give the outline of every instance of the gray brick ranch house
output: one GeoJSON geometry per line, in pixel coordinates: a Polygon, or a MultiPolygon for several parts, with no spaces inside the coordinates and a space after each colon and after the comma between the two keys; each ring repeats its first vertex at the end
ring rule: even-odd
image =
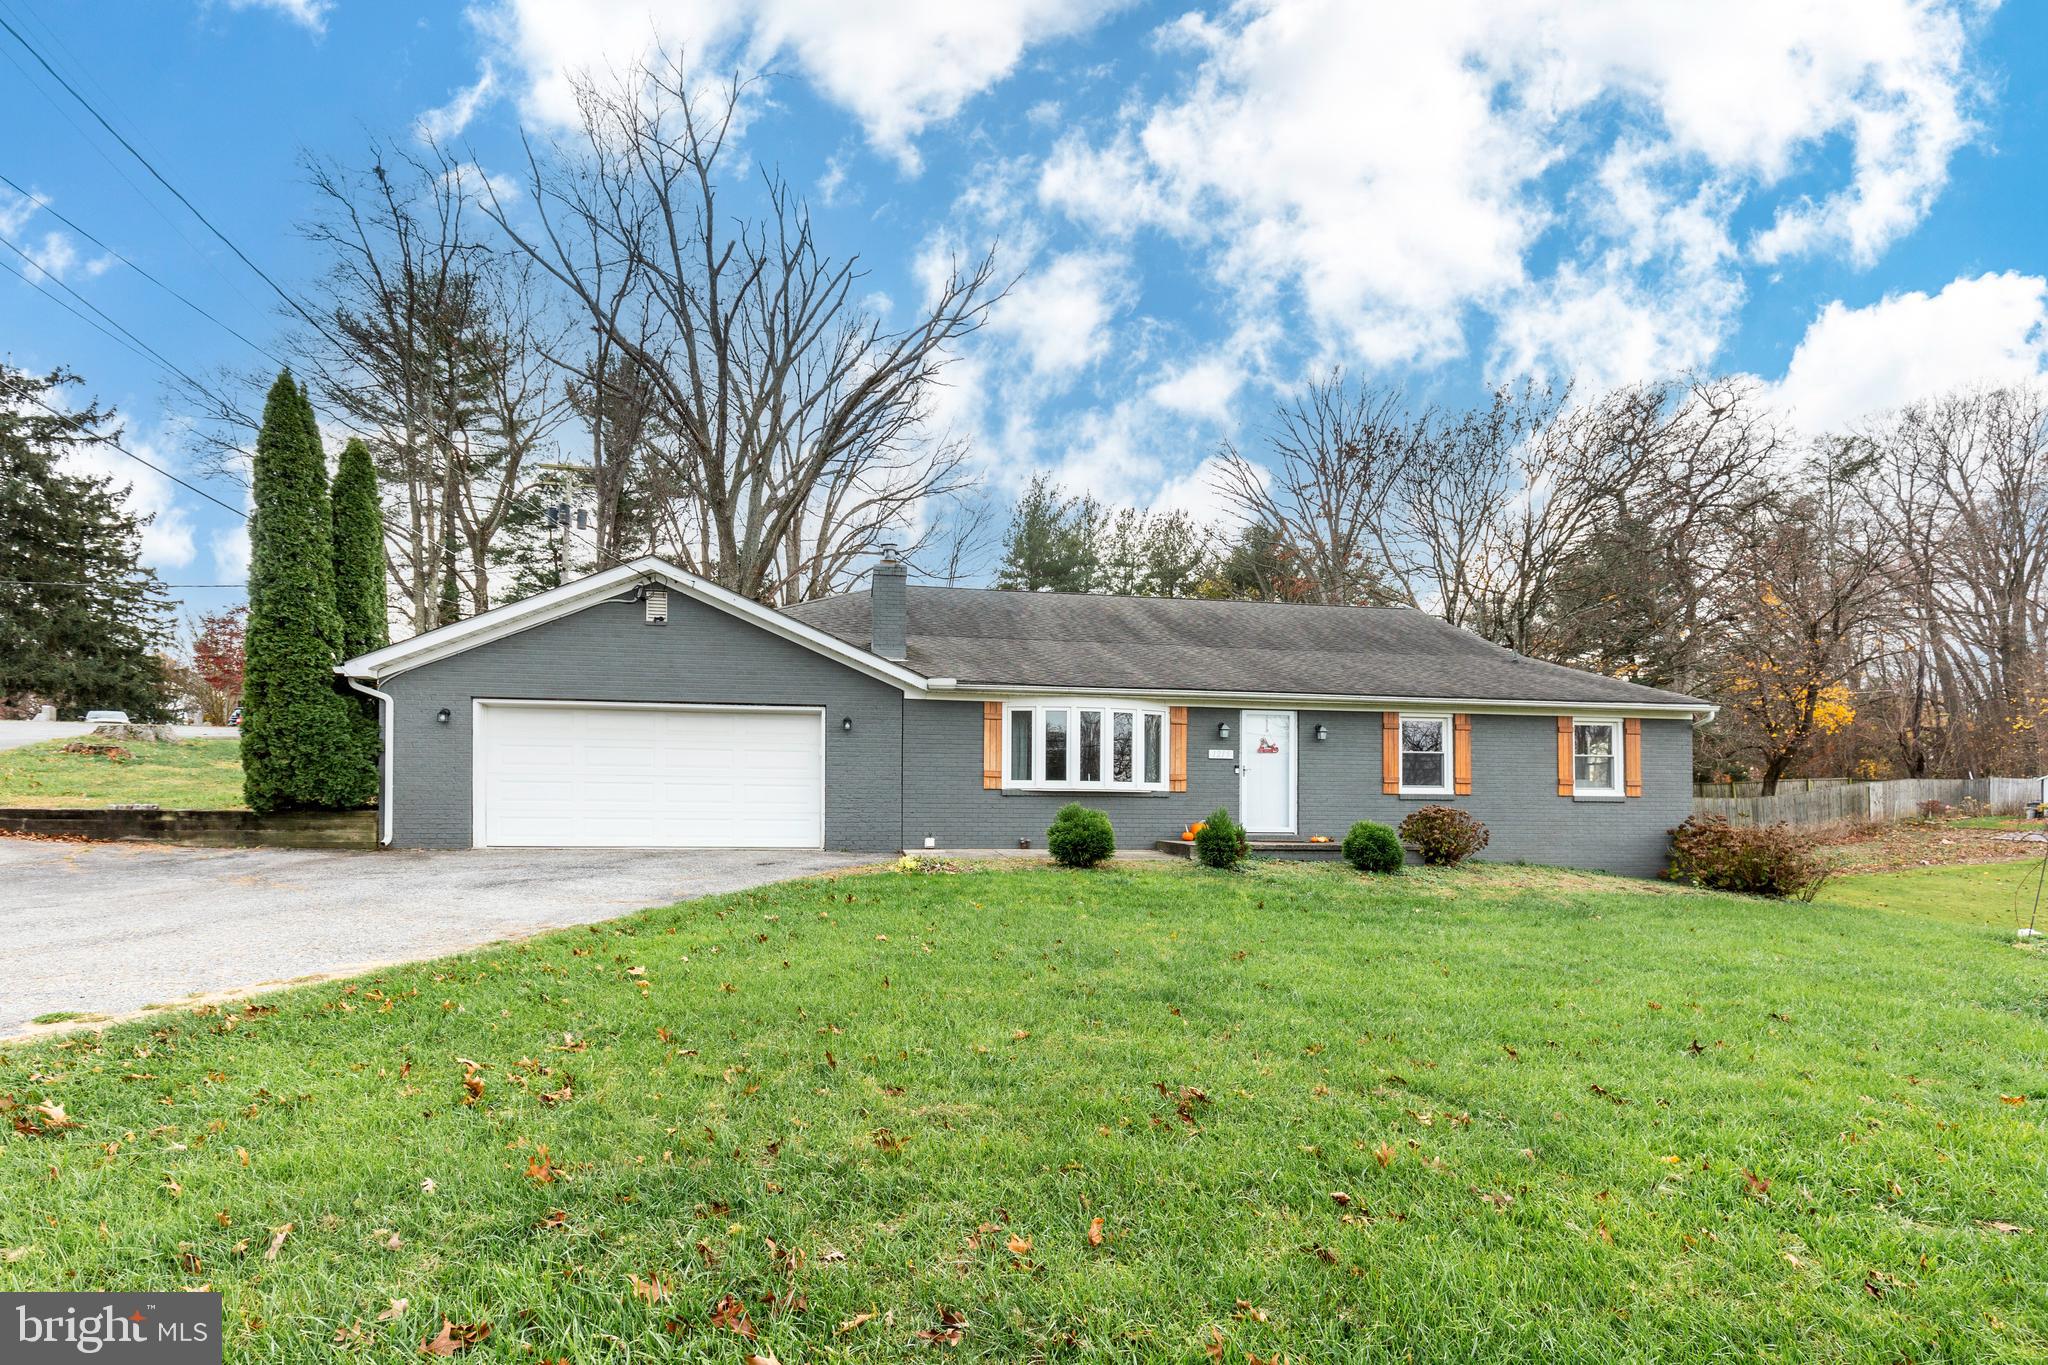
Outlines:
{"type": "Polygon", "coordinates": [[[1108,811],[1121,847],[1144,847],[1225,806],[1258,838],[1338,837],[1362,817],[1394,824],[1420,803],[1464,806],[1491,829],[1486,857],[1649,874],[1662,867],[1668,830],[1691,812],[1692,725],[1710,703],[1522,657],[1418,611],[909,586],[902,564],[885,559],[867,589],[776,611],[646,557],[351,660],[338,671],[380,704],[384,737],[380,842],[396,847],[787,847],[873,851],[1040,846],[1055,809],[1076,800],[1108,811]]]}

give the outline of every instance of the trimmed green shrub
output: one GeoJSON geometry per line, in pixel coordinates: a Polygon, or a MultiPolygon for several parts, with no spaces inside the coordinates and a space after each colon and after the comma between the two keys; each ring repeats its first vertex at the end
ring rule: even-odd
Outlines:
{"type": "Polygon", "coordinates": [[[1047,848],[1055,860],[1070,867],[1083,868],[1092,867],[1113,855],[1115,848],[1114,832],[1110,820],[1104,812],[1071,802],[1057,812],[1047,834],[1047,848]]]}
{"type": "Polygon", "coordinates": [[[342,627],[335,605],[331,515],[324,458],[312,407],[287,370],[270,389],[254,451],[252,490],[255,508],[250,520],[249,613],[245,640],[244,719],[241,740],[245,800],[259,813],[296,809],[343,809],[363,805],[375,793],[375,770],[362,762],[355,705],[338,690],[333,668],[341,659],[342,627]]]}
{"type": "Polygon", "coordinates": [[[1693,815],[1670,833],[1672,851],[1665,877],[1705,888],[1811,901],[1829,877],[1831,871],[1816,855],[1817,839],[1786,825],[1735,826],[1719,815],[1693,815]]]}
{"type": "Polygon", "coordinates": [[[1234,820],[1226,809],[1219,809],[1209,816],[1201,829],[1197,831],[1194,841],[1196,858],[1210,868],[1227,869],[1235,866],[1248,855],[1248,841],[1244,829],[1234,820]]]}
{"type": "Polygon", "coordinates": [[[1343,857],[1358,871],[1366,873],[1390,873],[1398,871],[1404,863],[1404,852],[1396,832],[1386,825],[1370,821],[1358,821],[1351,827],[1342,844],[1343,857]]]}
{"type": "Polygon", "coordinates": [[[1407,816],[1399,827],[1400,838],[1415,849],[1426,865],[1454,866],[1484,848],[1490,840],[1490,834],[1482,823],[1462,809],[1438,804],[1422,806],[1407,816]]]}

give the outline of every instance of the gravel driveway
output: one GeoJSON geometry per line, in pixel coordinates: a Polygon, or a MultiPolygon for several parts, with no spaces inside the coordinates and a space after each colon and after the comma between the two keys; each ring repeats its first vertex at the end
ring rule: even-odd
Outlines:
{"type": "Polygon", "coordinates": [[[235,991],[305,975],[432,957],[543,929],[596,921],[644,908],[874,861],[873,855],[802,852],[702,850],[664,852],[585,850],[340,851],[287,849],[209,849],[130,843],[74,844],[0,838],[0,1039],[18,1034],[38,1015],[60,1011],[115,1015],[199,992],[235,991]]]}

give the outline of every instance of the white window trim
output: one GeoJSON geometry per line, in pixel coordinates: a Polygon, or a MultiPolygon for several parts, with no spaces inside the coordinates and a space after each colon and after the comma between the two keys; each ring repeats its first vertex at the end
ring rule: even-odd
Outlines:
{"type": "Polygon", "coordinates": [[[1452,714],[1431,712],[1397,712],[1396,741],[1396,769],[1400,779],[1398,794],[1405,796],[1447,796],[1456,794],[1455,761],[1456,729],[1452,714]],[[1405,781],[1405,725],[1409,720],[1435,722],[1441,724],[1443,736],[1444,780],[1440,786],[1412,786],[1405,781]]]}
{"type": "Polygon", "coordinates": [[[1121,698],[1081,697],[1037,699],[1003,703],[1001,739],[1002,789],[1014,791],[1075,792],[1119,794],[1161,792],[1170,790],[1172,727],[1170,707],[1121,698]],[[1068,747],[1068,778],[1060,782],[1045,779],[1045,733],[1040,714],[1050,709],[1069,712],[1068,747]],[[1079,715],[1080,710],[1100,711],[1103,715],[1101,760],[1104,777],[1094,781],[1080,780],[1079,715]],[[1121,711],[1133,713],[1133,782],[1114,782],[1107,775],[1113,771],[1112,753],[1113,713],[1121,711]],[[1013,774],[1012,716],[1018,712],[1032,713],[1032,778],[1020,779],[1013,774]],[[1145,717],[1156,716],[1160,719],[1160,779],[1156,782],[1145,782],[1145,717]]]}
{"type": "Polygon", "coordinates": [[[1610,797],[1624,797],[1626,790],[1626,726],[1621,719],[1608,716],[1573,716],[1572,768],[1573,792],[1574,796],[1610,797]],[[1577,731],[1580,726],[1598,726],[1610,729],[1613,736],[1612,786],[1599,787],[1581,783],[1578,772],[1578,760],[1581,756],[1578,746],[1577,731]]]}

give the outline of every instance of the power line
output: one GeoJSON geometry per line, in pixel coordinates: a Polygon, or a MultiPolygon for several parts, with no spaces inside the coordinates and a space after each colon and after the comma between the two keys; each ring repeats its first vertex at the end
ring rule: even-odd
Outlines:
{"type": "Polygon", "coordinates": [[[20,245],[0,234],[0,244],[12,251],[37,272],[39,278],[29,278],[30,283],[41,289],[45,280],[55,283],[58,288],[134,342],[150,359],[175,377],[197,389],[197,381],[142,338],[77,291],[52,270],[38,261],[20,245]]]}
{"type": "MultiPolygon", "coordinates": [[[[13,587],[64,587],[97,588],[106,586],[104,582],[60,580],[22,580],[0,579],[0,586],[13,587]]],[[[248,584],[244,581],[229,583],[158,583],[159,587],[185,589],[214,588],[245,588],[248,584]]]]}
{"type": "Polygon", "coordinates": [[[41,212],[46,213],[185,306],[254,350],[282,366],[286,363],[270,351],[160,279],[38,196],[28,191],[4,174],[0,174],[0,183],[30,202],[41,212]]]}
{"type": "Polygon", "coordinates": [[[75,100],[161,185],[240,260],[310,325],[317,328],[320,324],[313,316],[203,213],[82,95],[5,16],[0,16],[0,27],[13,37],[60,86],[75,100]]]}
{"type": "MultiPolygon", "coordinates": [[[[111,436],[96,435],[94,439],[100,441],[189,491],[246,520],[248,516],[246,512],[221,500],[205,490],[182,479],[145,458],[132,452],[111,436]]],[[[69,421],[75,419],[76,414],[67,413],[50,405],[37,397],[24,395],[30,401],[61,420],[69,421]]]]}

